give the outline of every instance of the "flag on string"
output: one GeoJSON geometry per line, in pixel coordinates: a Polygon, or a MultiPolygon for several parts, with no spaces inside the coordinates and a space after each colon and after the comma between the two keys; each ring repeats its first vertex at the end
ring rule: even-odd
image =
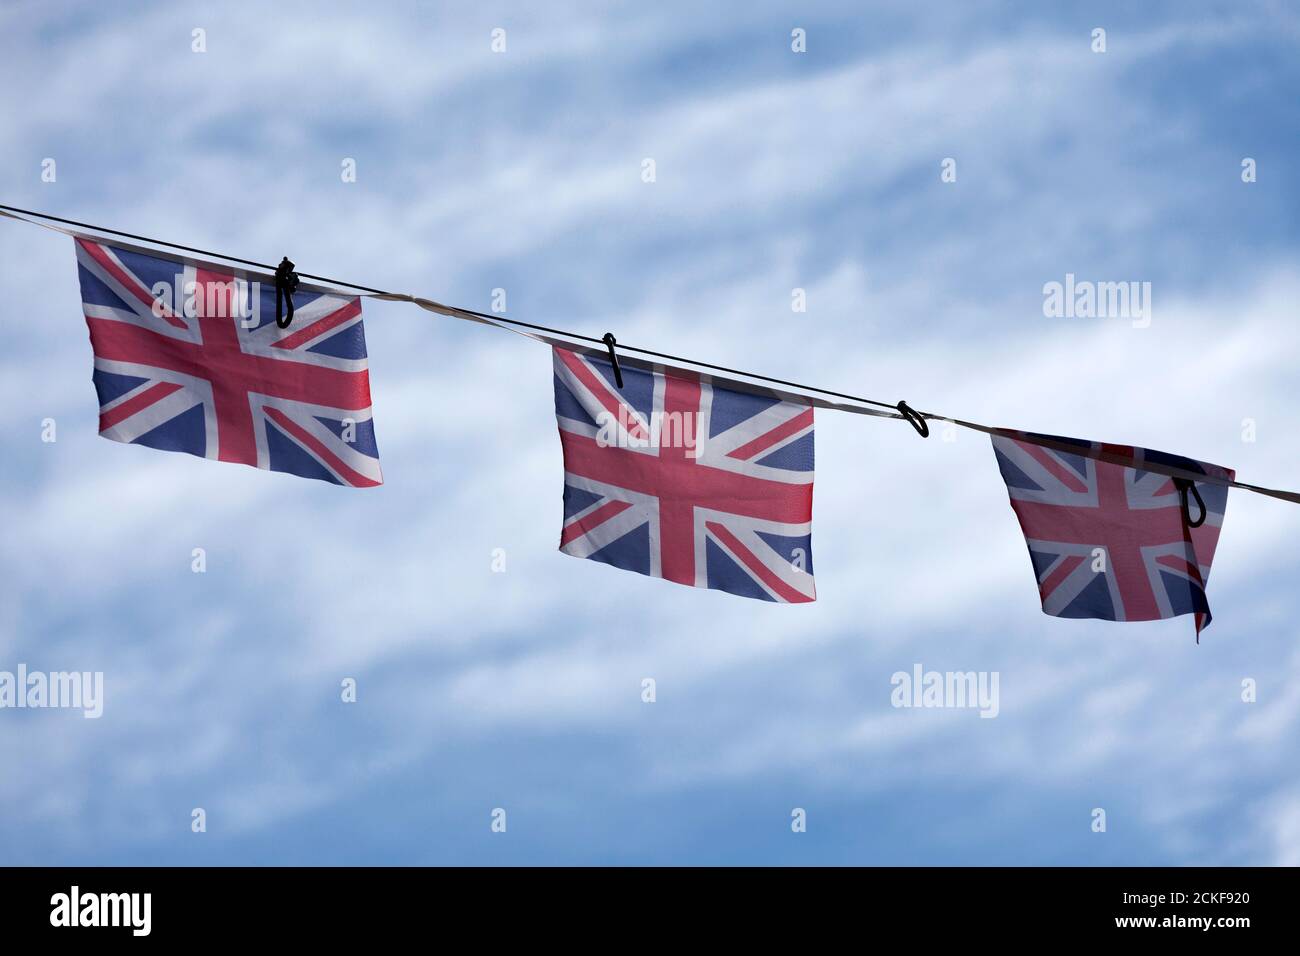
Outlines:
{"type": "Polygon", "coordinates": [[[707,376],[676,369],[650,371],[622,366],[623,387],[618,389],[609,360],[557,347],[553,351],[555,403],[565,466],[564,515],[560,551],[682,584],[776,602],[808,602],[815,599],[810,541],[814,466],[813,408],[711,384],[707,376]]]}
{"type": "Polygon", "coordinates": [[[1197,480],[1206,476],[1229,482],[1236,477],[1231,469],[1152,450],[998,429],[991,437],[996,458],[1028,546],[1045,614],[1061,617],[1143,622],[1194,613],[1197,635],[1212,620],[1205,590],[1226,507],[1227,485],[1197,480]]]}
{"type": "Polygon", "coordinates": [[[156,255],[79,237],[75,239],[83,304],[94,355],[93,379],[100,399],[100,434],[109,439],[360,487],[382,483],[373,425],[366,349],[359,298],[303,290],[294,294],[295,317],[289,329],[280,329],[275,320],[275,287],[224,268],[156,255]]]}

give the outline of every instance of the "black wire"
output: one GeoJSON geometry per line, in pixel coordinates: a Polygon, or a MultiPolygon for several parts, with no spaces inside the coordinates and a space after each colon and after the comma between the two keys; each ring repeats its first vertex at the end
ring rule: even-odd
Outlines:
{"type": "MultiPolygon", "coordinates": [[[[762,381],[888,409],[897,413],[898,417],[911,423],[925,437],[924,419],[940,417],[930,413],[914,411],[903,402],[893,404],[780,379],[638,347],[618,343],[619,347],[625,350],[762,381]],[[920,419],[922,428],[911,422],[908,412],[920,419]]],[[[275,267],[263,263],[138,235],[43,213],[0,204],[0,209],[166,247],[253,266],[273,273],[275,267]]],[[[604,340],[582,334],[461,308],[444,307],[494,323],[500,322],[601,345],[605,344],[604,340]]],[[[300,277],[383,296],[399,295],[337,279],[300,273],[300,277]]],[[[1300,495],[1233,481],[1231,485],[1300,504],[1300,495]]],[[[942,419],[985,431],[987,427],[952,419],[942,419]]]]}
{"type": "MultiPolygon", "coordinates": [[[[1,209],[84,228],[181,250],[233,261],[265,269],[274,273],[275,267],[267,264],[214,252],[168,242],[95,225],[38,212],[0,204],[1,209]]],[[[351,285],[347,283],[338,283],[344,285],[351,285]]]]}
{"type": "MultiPolygon", "coordinates": [[[[618,347],[624,350],[740,376],[893,410],[897,410],[897,404],[889,403],[785,380],[620,343],[618,347]]],[[[0,209],[161,246],[256,267],[274,273],[276,266],[219,253],[38,212],[0,204],[0,209]]],[[[453,306],[456,311],[494,322],[500,322],[601,345],[605,342],[600,338],[453,306]]],[[[397,295],[355,283],[300,272],[299,277],[380,295],[397,295]]]]}

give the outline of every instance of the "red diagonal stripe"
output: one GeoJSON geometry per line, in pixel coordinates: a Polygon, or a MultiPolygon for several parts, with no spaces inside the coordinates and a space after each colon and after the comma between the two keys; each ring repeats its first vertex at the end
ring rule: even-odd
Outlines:
{"type": "Polygon", "coordinates": [[[631,503],[620,501],[609,501],[577,520],[567,525],[563,529],[560,543],[562,547],[579,537],[588,533],[598,526],[611,519],[631,507],[631,503]]]}
{"type": "MultiPolygon", "coordinates": [[[[148,289],[144,289],[137,279],[125,272],[104,250],[100,245],[78,238],[76,242],[132,295],[153,311],[157,303],[148,289]]],[[[160,318],[177,328],[188,329],[186,323],[166,307],[162,305],[160,318]]]]}
{"type": "Polygon", "coordinates": [[[728,457],[744,460],[750,459],[788,437],[813,425],[813,410],[809,408],[783,424],[760,436],[731,452],[728,457]]]}
{"type": "Polygon", "coordinates": [[[183,387],[179,384],[164,382],[154,385],[109,410],[101,412],[99,422],[99,432],[105,431],[147,407],[167,397],[183,387]]]}
{"type": "Polygon", "coordinates": [[[791,603],[807,603],[815,599],[791,587],[767,567],[724,526],[718,522],[708,521],[705,527],[713,534],[754,574],[785,600],[791,603]]]}
{"type": "Polygon", "coordinates": [[[1063,583],[1066,578],[1084,561],[1084,557],[1067,555],[1063,557],[1057,566],[1040,584],[1039,588],[1041,597],[1046,598],[1058,587],[1063,583]]]}
{"type": "Polygon", "coordinates": [[[278,425],[309,448],[329,465],[351,485],[359,487],[374,487],[381,483],[354,470],[347,465],[321,442],[278,409],[264,405],[264,412],[278,425]]]}
{"type": "MultiPolygon", "coordinates": [[[[554,350],[563,363],[613,417],[615,421],[619,420],[619,409],[624,403],[611,393],[608,383],[600,376],[593,372],[581,358],[571,351],[557,348],[554,350]]],[[[626,417],[628,434],[636,438],[644,438],[648,437],[646,432],[637,421],[633,411],[629,405],[626,417]]]]}
{"type": "Polygon", "coordinates": [[[362,309],[359,299],[353,299],[339,309],[275,342],[272,347],[283,349],[292,349],[319,336],[359,315],[362,309]]]}
{"type": "Polygon", "coordinates": [[[1162,555],[1156,559],[1157,564],[1178,572],[1190,578],[1199,585],[1203,585],[1202,579],[1199,570],[1184,558],[1177,555],[1162,555]]]}
{"type": "Polygon", "coordinates": [[[1018,442],[1019,446],[1050,473],[1074,492],[1084,492],[1088,490],[1085,482],[1079,475],[1056,459],[1051,450],[1037,445],[1022,442],[1018,442]]]}

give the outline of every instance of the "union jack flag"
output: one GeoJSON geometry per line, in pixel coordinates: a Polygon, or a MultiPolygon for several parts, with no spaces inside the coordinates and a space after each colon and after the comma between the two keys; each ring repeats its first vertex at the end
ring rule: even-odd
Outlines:
{"type": "Polygon", "coordinates": [[[109,439],[360,487],[382,484],[373,425],[366,350],[359,298],[305,291],[294,294],[295,316],[290,328],[281,330],[275,321],[274,283],[250,283],[242,272],[153,255],[78,237],[76,244],[81,291],[94,357],[94,381],[100,401],[99,433],[109,439]]]}
{"type": "Polygon", "coordinates": [[[1196,481],[1207,476],[1226,482],[1236,478],[1231,469],[1153,450],[999,429],[991,437],[998,464],[1027,543],[1045,614],[1069,618],[1094,618],[1116,621],[1147,621],[1194,613],[1197,635],[1212,619],[1205,590],[1225,511],[1228,488],[1224,483],[1196,481]],[[1190,489],[1185,498],[1177,483],[1188,481],[1204,503],[1204,523],[1192,528],[1200,507],[1190,489]]]}
{"type": "Polygon", "coordinates": [[[624,388],[617,388],[609,361],[557,347],[554,351],[555,404],[565,464],[564,517],[560,551],[678,583],[776,602],[808,602],[815,599],[810,540],[814,455],[813,410],[808,406],[724,388],[695,373],[673,369],[649,371],[623,366],[624,388]]]}

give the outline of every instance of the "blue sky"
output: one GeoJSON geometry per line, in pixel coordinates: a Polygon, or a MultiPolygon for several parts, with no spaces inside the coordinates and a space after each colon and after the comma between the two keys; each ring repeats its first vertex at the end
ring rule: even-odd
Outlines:
{"type": "MultiPolygon", "coordinates": [[[[788,608],[677,587],[557,554],[562,473],[545,348],[395,304],[365,303],[383,489],[357,492],[100,440],[71,241],[55,234],[0,221],[6,348],[0,359],[0,669],[104,670],[105,714],[0,710],[0,863],[947,863],[1300,864],[1297,507],[1233,491],[1209,589],[1216,620],[1196,646],[1189,619],[1129,625],[1051,619],[1041,614],[1023,542],[984,437],[922,440],[900,424],[819,412],[815,520],[818,603],[788,608]],[[914,666],[1000,672],[1000,715],[892,708],[890,676],[914,666]],[[358,680],[358,703],[339,702],[342,678],[358,680]],[[207,550],[208,573],[191,573],[192,548],[207,550]],[[207,833],[190,832],[192,808],[207,810],[207,833]],[[507,833],[489,831],[495,807],[508,811],[507,833]],[[807,810],[807,833],[790,832],[794,807],[807,810]],[[1107,833],[1090,831],[1094,807],[1107,809],[1107,833]],[[1242,679],[1258,681],[1258,702],[1241,702],[1242,679]],[[41,442],[42,419],[56,419],[58,442],[41,442]],[[494,548],[506,549],[507,573],[491,573],[494,548]],[[640,701],[645,677],[657,681],[657,702],[640,701]]],[[[1234,467],[1243,481],[1298,486],[1296,439],[1300,222],[1293,149],[1300,129],[1300,18],[1287,4],[833,4],[477,5],[15,4],[0,9],[0,201],[216,249],[481,309],[504,287],[510,314],[987,422],[1173,451],[1234,467]],[[1152,282],[1152,323],[1043,317],[1042,286],[1070,272],[1088,280],[1152,282]],[[791,313],[794,287],[807,289],[808,312],[791,313]],[[790,52],[793,28],[807,30],[807,53],[790,52]],[[1258,182],[1241,182],[1242,158],[1256,159],[1258,182]],[[489,49],[495,27],[508,31],[505,54],[489,49]],[[946,157],[957,159],[957,182],[939,181],[946,157]],[[357,182],[340,181],[343,159],[357,160],[357,182]],[[1091,51],[1093,28],[1107,30],[1107,52],[1091,51]],[[193,29],[206,30],[207,53],[191,52],[193,29]]]]}

